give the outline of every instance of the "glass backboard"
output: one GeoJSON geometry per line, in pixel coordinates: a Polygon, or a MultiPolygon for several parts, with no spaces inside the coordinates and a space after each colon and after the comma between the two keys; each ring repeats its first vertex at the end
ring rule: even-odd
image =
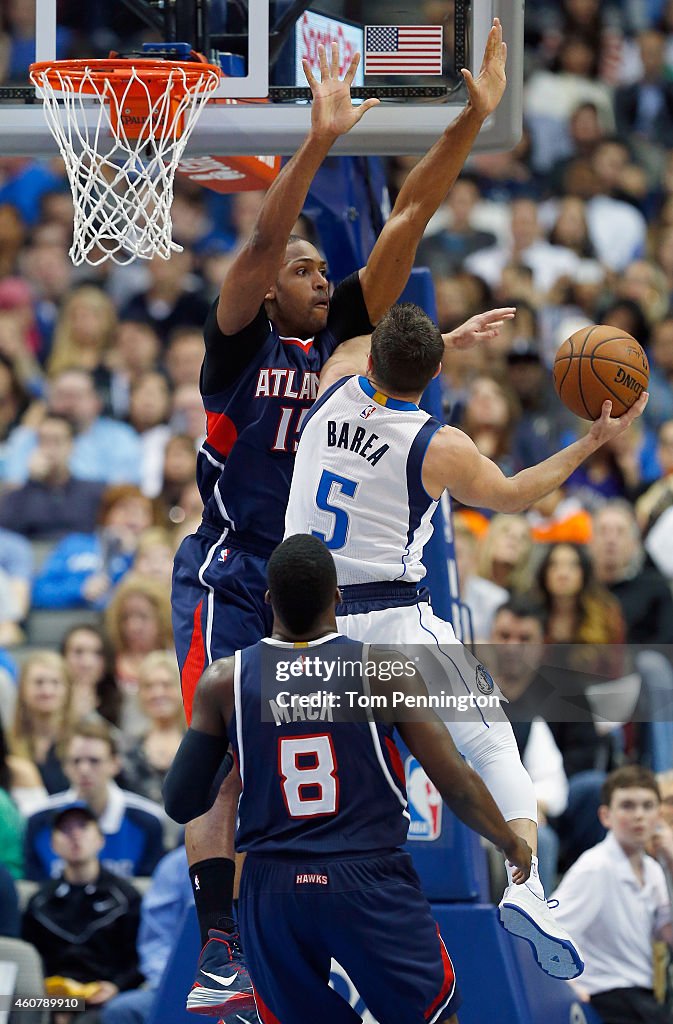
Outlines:
{"type": "Polygon", "coordinates": [[[343,67],[357,49],[364,54],[353,91],[356,96],[378,95],[381,101],[349,134],[336,141],[333,153],[380,155],[423,153],[461,110],[466,100],[459,67],[477,72],[493,15],[501,18],[508,47],[508,90],[496,114],[484,125],[475,149],[508,149],[517,142],[521,129],[523,46],[523,5],[521,0],[314,0],[310,5],[299,0],[181,0],[162,4],[141,0],[99,0],[96,5],[65,0],[6,0],[9,50],[0,89],[0,134],[4,155],[54,156],[54,144],[27,74],[32,59],[107,57],[112,49],[125,55],[139,51],[144,43],[187,41],[213,59],[216,53],[227,76],[204,111],[189,144],[189,155],[292,154],[304,138],[311,118],[301,61],[304,56],[316,67],[318,43],[337,42],[343,67]]]}

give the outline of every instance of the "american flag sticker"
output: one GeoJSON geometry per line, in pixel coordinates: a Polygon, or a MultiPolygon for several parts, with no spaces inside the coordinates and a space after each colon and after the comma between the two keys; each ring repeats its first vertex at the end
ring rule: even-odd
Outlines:
{"type": "Polygon", "coordinates": [[[429,25],[411,26],[371,25],[365,27],[365,75],[442,75],[442,26],[429,25]]]}

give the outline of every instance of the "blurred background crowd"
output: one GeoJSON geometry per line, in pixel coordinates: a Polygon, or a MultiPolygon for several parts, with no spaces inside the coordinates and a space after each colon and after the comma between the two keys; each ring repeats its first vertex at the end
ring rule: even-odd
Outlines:
{"type": "MultiPolygon", "coordinates": [[[[416,262],[432,269],[443,332],[491,307],[514,305],[518,313],[494,341],[454,355],[443,371],[446,420],[460,427],[509,475],[542,460],[589,428],[563,408],[554,391],[550,369],[560,342],[584,325],[607,322],[642,342],[651,362],[650,400],[644,417],[580,468],[565,486],[523,515],[491,516],[487,511],[455,508],[455,538],[462,593],[477,641],[528,645],[528,659],[501,660],[502,687],[522,712],[516,735],[539,792],[547,883],[603,834],[594,813],[604,773],[624,760],[673,769],[673,734],[634,718],[597,729],[588,695],[585,720],[566,724],[551,713],[532,739],[527,707],[534,708],[545,644],[587,645],[586,671],[600,671],[599,645],[638,645],[628,678],[638,677],[637,709],[673,692],[673,675],[665,648],[673,637],[673,330],[673,2],[669,0],[565,0],[556,4],[527,0],[524,137],[512,152],[474,155],[425,234],[416,262]]],[[[220,196],[178,179],[173,210],[174,237],[185,249],[169,260],[74,269],[68,257],[74,210],[61,163],[0,158],[0,862],[13,879],[31,879],[45,887],[72,854],[67,838],[51,841],[62,809],[85,802],[95,813],[79,822],[106,869],[131,877],[152,875],[164,852],[181,841],[161,808],[161,784],[185,728],[171,632],[170,577],[175,548],[200,522],[201,503],[195,480],[196,454],[206,428],[198,384],[203,347],[202,327],[231,255],[248,235],[261,201],[260,193],[220,196]]],[[[137,38],[129,11],[113,2],[82,6],[63,2],[59,17],[59,56],[77,53],[81,32],[104,53],[137,38]]],[[[3,0],[0,30],[0,83],[24,81],[34,46],[34,10],[27,0],[3,0]]],[[[152,967],[134,962],[119,969],[100,1005],[152,976],[152,967]]],[[[415,158],[386,161],[392,199],[415,158]]],[[[40,931],[24,924],[39,949],[40,931]]]]}

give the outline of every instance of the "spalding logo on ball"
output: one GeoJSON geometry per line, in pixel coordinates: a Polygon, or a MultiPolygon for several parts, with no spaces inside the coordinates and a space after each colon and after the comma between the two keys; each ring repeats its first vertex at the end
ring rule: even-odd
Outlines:
{"type": "Polygon", "coordinates": [[[568,409],[581,418],[595,420],[600,417],[603,403],[608,399],[612,401],[612,417],[621,416],[634,404],[649,384],[649,365],[647,357],[638,341],[625,332],[608,325],[597,325],[580,329],[564,342],[558,350],[553,367],[554,381],[557,393],[568,409]]]}

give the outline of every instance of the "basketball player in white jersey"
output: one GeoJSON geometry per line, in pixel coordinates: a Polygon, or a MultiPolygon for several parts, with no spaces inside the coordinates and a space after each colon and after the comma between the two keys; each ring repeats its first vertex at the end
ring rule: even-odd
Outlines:
{"type": "MultiPolygon", "coordinates": [[[[479,695],[495,689],[489,675],[456,640],[452,626],[433,614],[427,590],[418,587],[426,572],[422,560],[423,550],[432,533],[432,516],[444,489],[462,503],[501,512],[520,512],[559,486],[594,450],[626,429],[642,413],[648,400],[646,392],[622,418],[611,418],[609,401],[587,435],[538,465],[507,479],[493,461],[481,455],[470,438],[459,430],[442,424],[417,406],[429,381],[440,373],[444,344],[438,328],[417,305],[405,304],[392,307],[372,333],[366,376],[344,376],[357,371],[360,349],[354,345],[355,361],[350,369],[344,353],[323,371],[318,400],[306,417],[296,459],[286,519],[286,536],[309,532],[325,541],[335,560],[342,597],[338,625],[349,638],[375,643],[423,645],[423,676],[429,682],[428,660],[441,667],[444,681],[479,695]]],[[[521,763],[512,729],[503,711],[488,717],[446,723],[457,746],[481,775],[513,830],[537,850],[537,807],[532,783],[521,763]]],[[[576,945],[549,913],[534,858],[534,869],[527,885],[513,886],[508,864],[509,885],[500,904],[500,919],[506,928],[530,941],[541,969],[552,976],[569,979],[580,974],[584,966],[576,945]]]]}

